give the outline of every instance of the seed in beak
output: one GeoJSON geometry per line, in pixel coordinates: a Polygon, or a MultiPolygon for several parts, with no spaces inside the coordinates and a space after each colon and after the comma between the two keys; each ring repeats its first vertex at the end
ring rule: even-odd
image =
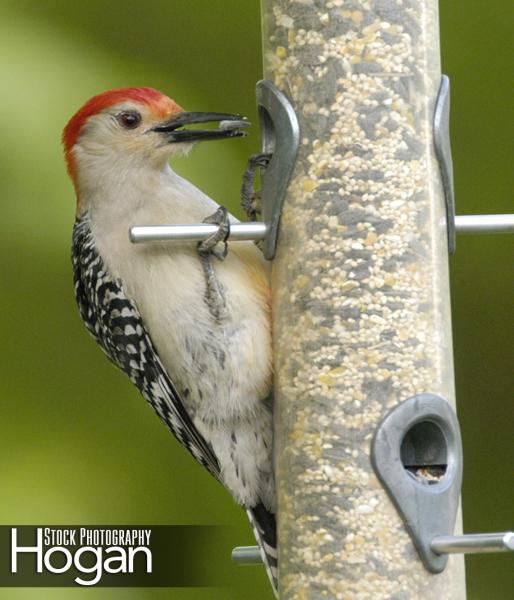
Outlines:
{"type": "Polygon", "coordinates": [[[250,122],[246,120],[222,120],[219,124],[219,129],[224,131],[237,129],[244,127],[250,127],[250,122]]]}

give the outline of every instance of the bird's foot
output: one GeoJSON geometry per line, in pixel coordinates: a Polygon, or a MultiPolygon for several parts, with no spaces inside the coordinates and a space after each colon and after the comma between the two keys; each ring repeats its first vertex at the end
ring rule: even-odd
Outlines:
{"type": "Polygon", "coordinates": [[[257,168],[264,169],[268,166],[272,156],[271,152],[253,155],[249,157],[246,169],[243,175],[243,181],[241,189],[241,205],[247,216],[250,221],[255,221],[261,212],[261,198],[260,191],[256,191],[254,185],[257,168]]]}
{"type": "Polygon", "coordinates": [[[227,309],[225,292],[223,286],[216,276],[214,268],[211,262],[211,257],[215,256],[218,260],[222,261],[226,258],[228,251],[228,247],[227,240],[230,234],[230,223],[227,209],[221,205],[215,213],[207,217],[203,222],[218,225],[218,230],[203,241],[198,243],[198,251],[206,283],[205,301],[211,314],[216,321],[220,322],[226,319],[228,315],[227,309]]]}
{"type": "Polygon", "coordinates": [[[198,251],[201,256],[207,257],[213,255],[222,262],[228,254],[228,245],[227,241],[230,234],[230,223],[227,209],[221,205],[214,213],[202,221],[205,223],[218,225],[218,230],[213,234],[204,240],[198,243],[198,251]]]}

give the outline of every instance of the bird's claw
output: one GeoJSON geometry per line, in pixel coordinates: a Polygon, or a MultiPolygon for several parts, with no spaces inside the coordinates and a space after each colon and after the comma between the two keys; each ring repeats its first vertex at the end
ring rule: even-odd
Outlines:
{"type": "Polygon", "coordinates": [[[273,155],[272,153],[263,153],[259,154],[255,154],[250,156],[248,161],[248,165],[252,165],[253,167],[266,168],[269,164],[270,161],[273,155]]]}
{"type": "Polygon", "coordinates": [[[227,241],[230,234],[230,223],[227,209],[221,205],[214,213],[202,221],[205,223],[218,225],[218,230],[213,234],[204,240],[198,243],[198,252],[203,256],[213,255],[222,262],[228,254],[228,245],[227,241]]]}
{"type": "Polygon", "coordinates": [[[260,154],[255,154],[249,157],[246,169],[243,175],[243,181],[241,189],[241,205],[248,217],[252,221],[257,220],[257,215],[261,212],[260,199],[260,191],[256,191],[254,187],[254,182],[257,168],[261,169],[265,169],[268,165],[272,157],[272,153],[264,153],[260,154]]]}

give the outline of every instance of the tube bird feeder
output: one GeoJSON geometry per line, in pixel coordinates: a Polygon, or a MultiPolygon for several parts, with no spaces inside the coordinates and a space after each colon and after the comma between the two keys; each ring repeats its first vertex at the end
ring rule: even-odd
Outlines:
{"type": "MultiPolygon", "coordinates": [[[[279,583],[281,600],[354,599],[465,599],[463,556],[453,555],[437,575],[422,563],[402,518],[376,475],[369,456],[378,426],[388,413],[410,398],[433,393],[454,407],[454,393],[445,198],[439,166],[434,153],[433,118],[440,77],[437,0],[291,0],[262,0],[265,76],[290,98],[300,124],[299,155],[285,199],[272,277],[275,381],[275,412],[276,475],[278,495],[279,583]]],[[[428,489],[447,476],[444,442],[439,456],[401,466],[428,489]]],[[[460,532],[460,518],[453,515],[451,534],[460,532]]],[[[399,448],[396,459],[404,460],[399,448]]]]}

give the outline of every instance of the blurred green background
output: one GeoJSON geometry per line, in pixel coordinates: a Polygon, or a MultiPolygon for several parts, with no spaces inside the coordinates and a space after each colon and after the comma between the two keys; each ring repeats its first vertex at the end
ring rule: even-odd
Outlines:
{"type": "MultiPolygon", "coordinates": [[[[1,122],[0,172],[2,212],[0,221],[2,301],[0,461],[0,522],[4,524],[40,523],[45,524],[226,524],[234,527],[233,545],[253,543],[245,515],[175,441],[124,376],[113,369],[82,328],[73,299],[69,253],[74,207],[73,190],[64,170],[59,137],[66,121],[89,96],[115,86],[150,85],[168,93],[187,109],[241,112],[255,122],[254,85],[261,75],[259,0],[87,0],[0,0],[0,114],[1,122]]],[[[512,333],[510,325],[512,240],[509,236],[459,237],[457,254],[451,259],[454,338],[458,403],[465,448],[464,523],[467,532],[499,531],[513,526],[511,361],[512,333]]],[[[441,38],[443,69],[452,77],[452,140],[455,168],[457,207],[459,213],[512,212],[511,132],[508,122],[511,5],[503,0],[454,0],[441,4],[441,38]]],[[[199,560],[199,569],[220,569],[229,585],[226,589],[166,590],[162,589],[0,590],[0,599],[60,599],[86,596],[97,599],[252,600],[271,598],[263,568],[234,568],[229,561],[230,544],[199,560]]],[[[235,208],[246,157],[259,148],[256,130],[247,139],[198,147],[190,158],[176,164],[176,168],[220,202],[235,208]]],[[[468,599],[494,600],[512,597],[512,559],[505,555],[484,555],[467,558],[468,599]]]]}

